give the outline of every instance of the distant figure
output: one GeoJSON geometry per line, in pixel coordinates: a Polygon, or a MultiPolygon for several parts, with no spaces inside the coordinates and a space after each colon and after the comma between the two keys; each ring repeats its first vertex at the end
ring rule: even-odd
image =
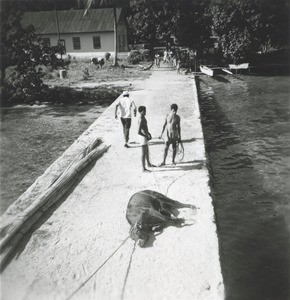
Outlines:
{"type": "Polygon", "coordinates": [[[178,74],[180,74],[181,61],[179,58],[177,61],[176,69],[178,74]]]}
{"type": "Polygon", "coordinates": [[[117,113],[119,107],[120,110],[121,116],[121,122],[123,127],[123,131],[125,142],[124,147],[130,148],[129,147],[128,143],[129,141],[129,131],[131,126],[131,122],[132,110],[133,108],[134,116],[136,116],[136,107],[134,101],[132,101],[129,97],[129,92],[125,90],[122,94],[122,96],[117,102],[115,110],[115,116],[116,120],[118,117],[117,113]]]}
{"type": "Polygon", "coordinates": [[[165,142],[164,153],[163,162],[158,166],[164,166],[166,162],[167,155],[169,146],[172,145],[173,150],[172,159],[172,163],[175,164],[175,160],[177,145],[180,140],[181,142],[181,132],[180,119],[179,115],[177,115],[178,106],[176,104],[172,104],[171,107],[171,112],[166,116],[162,131],[160,138],[161,140],[164,131],[166,128],[165,142]]]}
{"type": "Polygon", "coordinates": [[[177,58],[173,53],[172,60],[172,64],[174,68],[177,68],[177,58]]]}
{"type": "Polygon", "coordinates": [[[109,61],[111,54],[108,52],[106,52],[105,55],[105,59],[106,63],[109,61]]]}
{"type": "Polygon", "coordinates": [[[151,138],[152,139],[151,135],[148,130],[147,121],[145,117],[146,113],[146,108],[145,106],[141,106],[137,109],[140,114],[140,116],[138,120],[138,129],[139,141],[142,148],[142,153],[141,158],[143,170],[143,172],[148,172],[150,171],[146,169],[145,164],[145,159],[147,162],[148,167],[152,167],[154,166],[150,163],[149,156],[149,151],[148,142],[151,138]]]}
{"type": "Polygon", "coordinates": [[[163,59],[164,63],[168,61],[167,54],[168,56],[168,54],[167,50],[165,50],[163,55],[163,59]]]}
{"type": "Polygon", "coordinates": [[[89,72],[88,68],[84,68],[86,69],[82,72],[85,73],[83,75],[83,79],[86,80],[89,78],[89,72]]]}
{"type": "Polygon", "coordinates": [[[160,66],[160,56],[157,52],[154,57],[154,61],[156,66],[159,68],[160,66]]]}
{"type": "Polygon", "coordinates": [[[173,53],[170,49],[168,52],[168,61],[171,65],[173,62],[173,53]]]}

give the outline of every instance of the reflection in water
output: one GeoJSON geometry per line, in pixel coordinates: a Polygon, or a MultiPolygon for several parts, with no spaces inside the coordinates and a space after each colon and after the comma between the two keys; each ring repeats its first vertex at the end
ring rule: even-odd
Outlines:
{"type": "Polygon", "coordinates": [[[290,122],[289,99],[289,77],[255,77],[243,76],[243,80],[239,80],[234,77],[226,76],[229,82],[204,77],[199,79],[200,106],[208,160],[211,178],[212,195],[214,202],[219,238],[222,270],[226,289],[227,299],[289,299],[289,281],[290,229],[289,181],[290,167],[290,122]]]}

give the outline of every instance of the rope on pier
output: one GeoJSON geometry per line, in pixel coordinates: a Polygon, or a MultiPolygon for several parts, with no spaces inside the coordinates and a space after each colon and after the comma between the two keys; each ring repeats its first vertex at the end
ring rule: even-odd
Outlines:
{"type": "MultiPolygon", "coordinates": [[[[83,287],[84,287],[87,282],[103,267],[116,253],[125,243],[129,238],[131,236],[128,236],[118,247],[101,265],[81,284],[70,296],[65,299],[65,300],[69,300],[83,287]]],[[[131,254],[130,262],[131,262],[132,256],[131,254]]],[[[134,244],[134,248],[135,250],[135,246],[134,244]]],[[[127,274],[126,277],[127,279],[127,274]]],[[[132,253],[133,255],[133,252],[132,253]]],[[[128,270],[127,271],[128,273],[128,270]]]]}

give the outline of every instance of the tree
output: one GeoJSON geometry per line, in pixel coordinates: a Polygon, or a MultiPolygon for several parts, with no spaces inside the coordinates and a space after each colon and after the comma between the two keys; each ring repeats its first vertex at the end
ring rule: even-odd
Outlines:
{"type": "Polygon", "coordinates": [[[209,0],[181,0],[177,1],[167,0],[130,0],[130,7],[128,20],[132,41],[136,43],[145,41],[150,43],[151,47],[161,42],[167,46],[173,36],[176,39],[178,44],[184,46],[192,48],[201,53],[211,44],[211,17],[208,11],[209,0]]]}
{"type": "Polygon", "coordinates": [[[212,46],[212,39],[211,41],[212,29],[211,31],[212,21],[211,16],[209,12],[209,8],[210,0],[194,0],[192,1],[184,0],[179,2],[179,16],[175,33],[177,39],[180,44],[196,50],[200,55],[207,49],[212,46]]]}
{"type": "Polygon", "coordinates": [[[37,99],[46,89],[41,78],[42,74],[39,65],[49,66],[53,69],[57,68],[66,64],[63,60],[58,59],[57,55],[62,51],[61,46],[49,47],[43,44],[37,36],[33,27],[22,28],[21,23],[21,12],[17,11],[12,7],[8,7],[10,10],[1,11],[1,90],[5,92],[5,96],[2,95],[2,104],[11,104],[17,102],[29,102],[42,99],[37,99]],[[6,68],[10,66],[14,68],[9,78],[6,78],[6,68]]]}
{"type": "Polygon", "coordinates": [[[177,5],[175,1],[165,0],[130,0],[130,7],[128,15],[128,19],[129,29],[131,36],[132,42],[137,43],[143,42],[145,41],[149,43],[151,47],[152,47],[162,40],[164,43],[168,43],[171,37],[175,32],[177,25],[178,16],[177,5]]]}
{"type": "Polygon", "coordinates": [[[283,45],[287,45],[289,39],[287,26],[289,7],[287,0],[281,0],[277,1],[273,0],[212,0],[210,8],[213,21],[213,31],[218,38],[222,49],[223,55],[230,60],[237,62],[250,57],[259,51],[271,48],[281,47],[283,45]]]}

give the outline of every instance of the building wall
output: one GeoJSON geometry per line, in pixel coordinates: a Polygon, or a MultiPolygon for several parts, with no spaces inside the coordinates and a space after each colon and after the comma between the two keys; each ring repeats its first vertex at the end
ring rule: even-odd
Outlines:
{"type": "MultiPolygon", "coordinates": [[[[106,52],[110,52],[113,57],[114,51],[114,32],[98,32],[96,33],[86,33],[64,34],[60,34],[60,40],[64,40],[66,51],[66,53],[76,57],[90,57],[94,56],[99,57],[103,56],[106,52]],[[93,36],[100,36],[100,41],[101,47],[97,49],[94,49],[93,44],[93,36]],[[74,49],[73,44],[73,37],[79,37],[80,41],[81,49],[74,49]]],[[[127,32],[126,26],[124,26],[121,23],[118,27],[118,52],[124,52],[124,53],[128,51],[127,32]]],[[[53,46],[57,45],[58,37],[55,33],[54,35],[42,35],[42,38],[50,38],[50,45],[53,46]]],[[[124,56],[122,53],[120,56],[124,56]]]]}
{"type": "MultiPolygon", "coordinates": [[[[110,52],[114,50],[114,33],[112,32],[101,32],[103,33],[98,32],[100,33],[86,33],[64,34],[60,34],[60,40],[64,40],[65,42],[66,51],[67,53],[71,53],[94,52],[110,52]],[[93,36],[98,36],[100,37],[100,41],[101,47],[97,49],[93,49],[93,36]],[[73,44],[73,37],[78,37],[80,38],[80,42],[81,48],[77,50],[78,49],[74,49],[73,44]]],[[[42,38],[50,38],[51,47],[57,45],[58,37],[57,35],[43,35],[42,38]]]]}

